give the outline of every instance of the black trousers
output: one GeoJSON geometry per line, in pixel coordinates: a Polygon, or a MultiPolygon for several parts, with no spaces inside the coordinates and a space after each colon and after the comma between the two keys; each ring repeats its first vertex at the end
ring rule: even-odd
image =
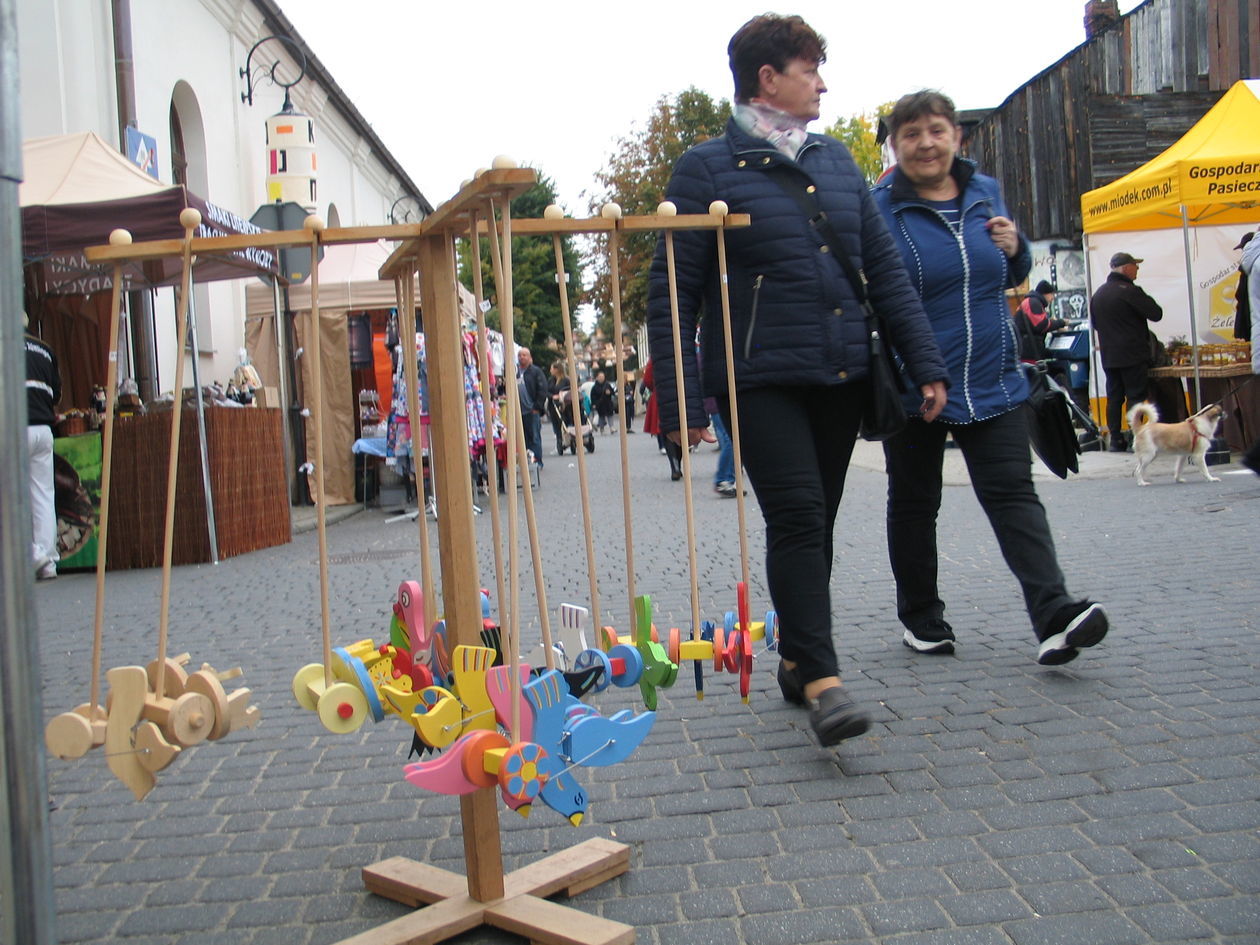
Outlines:
{"type": "Polygon", "coordinates": [[[1073,601],[1066,589],[1046,515],[1033,484],[1027,422],[1024,411],[1017,409],[987,420],[963,425],[930,424],[913,418],[902,433],[884,443],[889,478],[887,524],[889,555],[897,589],[898,616],[905,627],[915,629],[930,619],[942,619],[945,609],[938,587],[937,517],[942,497],[942,470],[945,436],[951,432],[964,457],[975,493],[991,524],[1008,567],[1019,582],[1038,640],[1059,608],[1073,601]]]}
{"type": "Polygon", "coordinates": [[[1107,409],[1106,409],[1108,432],[1115,439],[1122,431],[1122,419],[1130,409],[1138,403],[1147,399],[1148,393],[1148,366],[1143,364],[1129,366],[1104,368],[1106,383],[1107,409]]]}
{"type": "MultiPolygon", "coordinates": [[[[769,592],[779,619],[781,656],[799,667],[801,681],[807,682],[839,674],[832,633],[830,586],[833,555],[833,530],[867,389],[866,384],[848,384],[831,387],[780,387],[749,390],[738,395],[742,460],[766,523],[766,570],[769,592]]],[[[730,423],[729,405],[722,404],[723,423],[730,423]]]]}

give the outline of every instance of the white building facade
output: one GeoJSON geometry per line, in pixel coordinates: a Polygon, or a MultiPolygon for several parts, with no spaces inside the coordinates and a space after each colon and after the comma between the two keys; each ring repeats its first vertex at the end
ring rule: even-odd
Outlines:
{"type": "MultiPolygon", "coordinates": [[[[267,200],[266,118],[280,111],[286,91],[267,75],[276,61],[275,78],[282,84],[294,83],[302,69],[296,47],[305,51],[306,73],[289,89],[294,110],[314,119],[318,173],[315,209],[331,226],[367,225],[416,220],[432,207],[294,29],[274,0],[17,0],[23,139],[91,131],[117,147],[123,135],[119,114],[128,108],[115,67],[116,49],[125,56],[129,31],[132,81],[135,128],[156,141],[156,173],[165,184],[184,183],[192,192],[246,220],[267,200]],[[251,64],[255,77],[252,106],[241,100],[248,87],[241,73],[253,46],[268,36],[281,36],[291,41],[269,40],[255,51],[251,64]],[[115,30],[122,28],[125,40],[115,43],[115,30]]],[[[198,286],[194,294],[201,383],[227,382],[245,342],[245,279],[198,286]]],[[[173,291],[160,289],[154,298],[155,352],[158,387],[165,392],[174,383],[176,342],[173,291]]]]}

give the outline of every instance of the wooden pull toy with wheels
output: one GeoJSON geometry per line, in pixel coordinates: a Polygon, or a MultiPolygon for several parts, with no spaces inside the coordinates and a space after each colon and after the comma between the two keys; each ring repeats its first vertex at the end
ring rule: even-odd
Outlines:
{"type": "MultiPolygon", "coordinates": [[[[104,595],[114,423],[114,397],[106,397],[102,445],[102,467],[96,571],[96,603],[91,666],[91,701],[53,718],[45,729],[45,741],[49,754],[63,760],[79,759],[92,748],[104,744],[110,770],[131,789],[139,801],[155,786],[155,773],[169,765],[183,748],[221,738],[234,729],[256,725],[260,714],[258,708],[249,704],[250,690],[241,688],[228,695],[222,683],[241,674],[239,667],[221,674],[208,664],[190,674],[183,670],[189,655],[170,660],[167,656],[168,625],[181,408],[172,409],[167,481],[162,584],[157,658],[147,666],[120,666],[106,673],[110,689],[105,705],[101,706],[99,684],[103,632],[104,595]]],[[[116,391],[123,262],[133,250],[131,234],[119,228],[110,234],[113,270],[106,391],[116,391]]],[[[177,318],[177,352],[186,350],[193,261],[193,235],[202,224],[200,211],[187,207],[179,216],[185,234],[181,245],[182,271],[177,318]]],[[[182,391],[184,358],[177,358],[173,390],[182,391]]]]}

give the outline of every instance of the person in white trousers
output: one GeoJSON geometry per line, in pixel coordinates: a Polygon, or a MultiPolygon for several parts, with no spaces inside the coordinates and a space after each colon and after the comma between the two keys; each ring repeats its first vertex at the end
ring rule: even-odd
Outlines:
{"type": "MultiPolygon", "coordinates": [[[[55,405],[61,397],[61,380],[56,356],[50,347],[28,331],[25,335],[26,383],[28,407],[28,450],[30,459],[31,502],[33,527],[32,554],[37,581],[56,579],[58,559],[53,454],[53,424],[56,418],[55,405]]],[[[24,314],[24,325],[29,326],[29,321],[24,314]]]]}

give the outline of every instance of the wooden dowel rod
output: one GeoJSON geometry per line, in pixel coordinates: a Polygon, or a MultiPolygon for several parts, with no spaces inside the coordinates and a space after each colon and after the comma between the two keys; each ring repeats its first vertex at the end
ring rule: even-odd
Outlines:
{"type": "Polygon", "coordinates": [[[95,603],[93,641],[90,672],[90,703],[93,717],[100,702],[100,674],[103,638],[104,603],[110,499],[113,441],[115,417],[115,392],[117,384],[118,335],[120,321],[122,282],[122,265],[114,265],[112,276],[109,345],[106,385],[106,408],[102,440],[102,467],[97,541],[95,603]]]}
{"type": "Polygon", "coordinates": [[[729,289],[729,280],[724,229],[719,228],[715,234],[719,271],[719,280],[726,361],[730,423],[728,433],[732,440],[740,550],[741,576],[745,586],[749,587],[749,555],[747,534],[745,492],[743,484],[743,474],[739,416],[738,411],[729,289]]]}
{"type": "MultiPolygon", "coordinates": [[[[182,415],[182,388],[187,330],[187,318],[191,292],[193,256],[191,251],[192,235],[201,221],[199,213],[195,222],[183,219],[190,210],[185,210],[181,215],[181,223],[186,226],[182,250],[181,292],[177,312],[176,370],[173,397],[165,515],[163,563],[159,625],[158,666],[155,682],[155,691],[162,692],[164,684],[166,651],[168,638],[170,591],[173,554],[173,540],[179,441],[182,415]]],[[[196,390],[195,395],[200,398],[201,392],[196,390]]]]}
{"type": "MultiPolygon", "coordinates": [[[[680,444],[683,474],[689,569],[692,625],[691,630],[693,640],[699,640],[700,630],[698,572],[694,518],[694,507],[691,483],[691,468],[684,378],[683,353],[673,239],[673,231],[665,230],[665,240],[674,361],[680,444]]],[[[694,339],[688,339],[688,344],[694,344],[694,339]]]]}
{"type": "MultiPolygon", "coordinates": [[[[632,514],[629,469],[627,423],[624,390],[617,397],[618,408],[624,533],[627,598],[627,632],[632,632],[636,591],[633,546],[632,514]]],[[[609,234],[608,251],[610,278],[610,293],[612,302],[614,329],[614,342],[617,346],[617,364],[618,386],[622,387],[625,383],[622,338],[623,327],[619,270],[620,242],[620,230],[614,229],[609,234]]]]}
{"type": "Polygon", "coordinates": [[[567,292],[567,278],[560,235],[553,235],[553,245],[562,319],[570,381],[570,401],[575,433],[574,452],[576,456],[581,503],[584,535],[594,632],[598,635],[602,627],[595,558],[588,478],[581,418],[581,397],[578,381],[574,338],[567,292]]]}
{"type": "Polygon", "coordinates": [[[326,504],[322,418],[322,368],[320,328],[319,277],[318,269],[320,237],[319,227],[311,226],[308,230],[311,249],[309,336],[306,346],[311,384],[311,397],[306,400],[314,432],[314,479],[315,483],[320,580],[321,629],[325,688],[333,685],[329,592],[329,577],[326,518],[326,504]]]}

